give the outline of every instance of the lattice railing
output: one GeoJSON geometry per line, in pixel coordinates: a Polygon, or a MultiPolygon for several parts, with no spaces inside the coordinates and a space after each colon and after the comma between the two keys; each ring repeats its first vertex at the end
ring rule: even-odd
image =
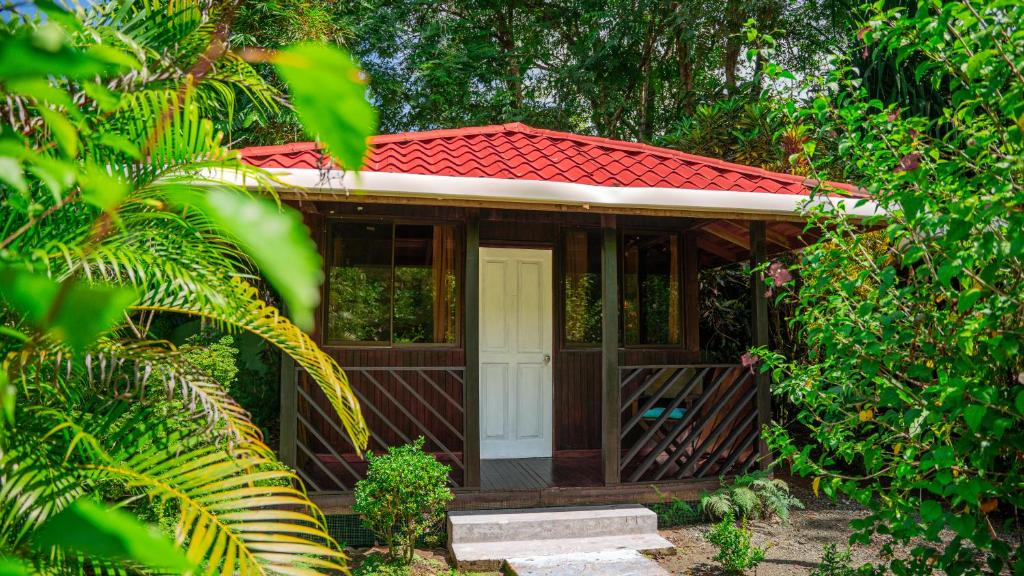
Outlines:
{"type": "MultiPolygon", "coordinates": [[[[369,447],[375,453],[382,453],[389,446],[408,443],[422,436],[425,440],[424,449],[452,467],[451,484],[461,486],[465,469],[463,458],[464,436],[463,386],[465,369],[460,367],[350,367],[345,370],[371,432],[369,447]]],[[[366,462],[358,456],[340,422],[316,384],[312,382],[300,371],[297,382],[296,469],[310,490],[316,492],[351,491],[357,481],[365,476],[366,462]]]]}
{"type": "Polygon", "coordinates": [[[738,474],[747,472],[758,460],[757,383],[749,369],[736,365],[648,365],[620,367],[621,403],[621,477],[623,482],[640,482],[738,474]]]}

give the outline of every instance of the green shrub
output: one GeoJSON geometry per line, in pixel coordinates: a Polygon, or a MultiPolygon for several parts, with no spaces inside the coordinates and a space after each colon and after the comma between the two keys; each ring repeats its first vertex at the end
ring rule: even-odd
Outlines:
{"type": "Polygon", "coordinates": [[[401,559],[405,566],[412,562],[416,541],[443,517],[446,504],[454,498],[447,485],[450,467],[439,462],[431,455],[423,451],[424,440],[421,436],[414,443],[396,447],[390,447],[387,454],[380,456],[367,453],[368,468],[367,477],[356,484],[354,511],[362,516],[364,523],[389,549],[389,560],[401,559]]]}
{"type": "Polygon", "coordinates": [[[401,560],[392,559],[379,554],[370,554],[361,562],[359,566],[352,571],[352,576],[409,576],[410,572],[409,566],[401,560]]]}
{"type": "Polygon", "coordinates": [[[724,518],[728,512],[735,517],[762,519],[778,518],[784,522],[788,520],[791,508],[803,509],[803,504],[795,497],[791,495],[787,483],[780,479],[768,477],[764,472],[737,477],[731,486],[723,485],[719,490],[701,497],[701,508],[710,518],[724,518]]]}
{"type": "Polygon", "coordinates": [[[694,505],[688,502],[676,498],[670,497],[659,490],[655,486],[655,490],[662,499],[662,502],[650,505],[650,507],[657,515],[659,528],[666,528],[678,526],[691,523],[697,521],[700,517],[700,513],[694,505]]]}
{"type": "Polygon", "coordinates": [[[851,554],[849,549],[840,552],[835,544],[827,544],[824,548],[821,562],[816,567],[812,572],[810,576],[853,576],[857,573],[850,564],[851,558],[851,554]]]}
{"type": "Polygon", "coordinates": [[[713,559],[721,565],[724,572],[728,574],[742,574],[748,569],[756,567],[764,558],[767,549],[751,545],[752,532],[747,525],[747,518],[743,518],[741,527],[736,526],[735,518],[731,512],[727,512],[722,519],[705,537],[718,551],[713,559]]]}
{"type": "Polygon", "coordinates": [[[231,335],[224,335],[218,338],[210,332],[204,331],[188,337],[185,344],[179,347],[179,352],[192,364],[214,379],[223,387],[230,391],[238,374],[236,359],[239,352],[231,335]]]}

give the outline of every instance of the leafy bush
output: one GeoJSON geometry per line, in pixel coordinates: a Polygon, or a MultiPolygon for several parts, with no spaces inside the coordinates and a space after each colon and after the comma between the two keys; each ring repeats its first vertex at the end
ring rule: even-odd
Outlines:
{"type": "Polygon", "coordinates": [[[856,570],[850,565],[851,555],[849,548],[841,552],[835,544],[827,544],[824,548],[821,562],[815,568],[809,576],[855,576],[856,570]]]}
{"type": "Polygon", "coordinates": [[[421,437],[411,444],[389,448],[387,453],[379,457],[367,452],[368,469],[366,478],[356,483],[354,511],[362,516],[365,524],[389,548],[389,560],[400,559],[407,566],[412,560],[416,542],[428,529],[443,517],[446,504],[454,498],[447,486],[450,467],[439,462],[431,455],[423,451],[424,441],[421,437]]]}
{"type": "Polygon", "coordinates": [[[732,512],[727,512],[722,519],[711,531],[706,533],[705,537],[719,552],[712,558],[721,565],[726,574],[742,574],[748,569],[756,567],[764,558],[767,549],[751,545],[752,532],[747,525],[747,518],[743,518],[741,527],[737,526],[732,512]]]}
{"type": "Polygon", "coordinates": [[[201,333],[189,337],[184,345],[180,347],[179,351],[185,359],[210,376],[219,384],[230,391],[238,373],[236,361],[238,350],[234,344],[234,338],[228,334],[217,338],[201,333]]]}
{"type": "Polygon", "coordinates": [[[795,303],[794,321],[809,353],[787,359],[760,349],[776,381],[775,390],[799,408],[795,419],[809,431],[809,443],[781,426],[770,426],[764,437],[775,454],[791,460],[794,472],[815,478],[813,486],[828,495],[844,494],[872,512],[854,524],[854,543],[884,535],[889,570],[898,574],[977,574],[1011,569],[1024,575],[1021,540],[1013,536],[1015,515],[1024,504],[1024,330],[1024,80],[1023,2],[968,0],[961,2],[875,3],[857,40],[874,67],[891,66],[905,76],[898,83],[927,87],[937,97],[937,106],[918,106],[870,93],[859,70],[845,66],[799,91],[813,98],[809,106],[793,103],[794,122],[821,127],[803,147],[816,169],[811,177],[820,182],[828,179],[818,166],[839,166],[838,178],[862,186],[887,213],[863,223],[851,222],[832,196],[810,211],[813,225],[824,233],[820,241],[800,252],[800,284],[779,297],[795,303]],[[875,226],[886,240],[878,250],[863,232],[864,224],[875,226]],[[911,555],[892,555],[895,546],[912,546],[911,555]],[[951,538],[936,537],[949,529],[951,538]]]}
{"type": "Polygon", "coordinates": [[[701,497],[701,509],[711,518],[724,518],[728,513],[736,517],[762,519],[778,518],[783,522],[788,521],[790,508],[802,509],[803,505],[797,498],[791,495],[787,483],[781,479],[770,478],[764,472],[737,477],[731,486],[723,485],[719,490],[701,497]]]}
{"type": "Polygon", "coordinates": [[[688,502],[663,494],[655,485],[654,489],[662,500],[662,502],[652,504],[649,506],[657,515],[659,528],[668,528],[691,523],[700,519],[700,513],[694,505],[688,502]]]}
{"type": "Polygon", "coordinates": [[[402,560],[388,557],[378,554],[369,554],[362,562],[359,566],[352,571],[352,576],[409,576],[410,570],[408,564],[402,560]]]}

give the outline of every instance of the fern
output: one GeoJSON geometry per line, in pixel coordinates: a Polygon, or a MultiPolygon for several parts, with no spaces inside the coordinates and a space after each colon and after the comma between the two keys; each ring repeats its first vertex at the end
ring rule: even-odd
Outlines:
{"type": "Polygon", "coordinates": [[[713,493],[705,495],[701,498],[701,508],[705,514],[714,519],[722,518],[729,514],[741,518],[766,519],[777,518],[784,522],[788,521],[790,512],[792,508],[802,509],[803,505],[797,498],[791,495],[787,484],[781,479],[769,477],[763,473],[737,477],[731,485],[726,485],[723,478],[723,486],[713,493]]]}

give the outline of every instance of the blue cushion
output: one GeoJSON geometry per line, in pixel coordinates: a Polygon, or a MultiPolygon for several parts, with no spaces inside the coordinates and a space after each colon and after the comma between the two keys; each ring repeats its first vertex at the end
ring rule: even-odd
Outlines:
{"type": "MultiPolygon", "coordinates": [[[[643,414],[643,418],[648,419],[656,419],[661,417],[665,413],[665,408],[661,407],[657,407],[648,410],[643,414]]],[[[681,420],[687,411],[683,408],[673,408],[669,414],[668,419],[675,420],[681,420]]]]}

